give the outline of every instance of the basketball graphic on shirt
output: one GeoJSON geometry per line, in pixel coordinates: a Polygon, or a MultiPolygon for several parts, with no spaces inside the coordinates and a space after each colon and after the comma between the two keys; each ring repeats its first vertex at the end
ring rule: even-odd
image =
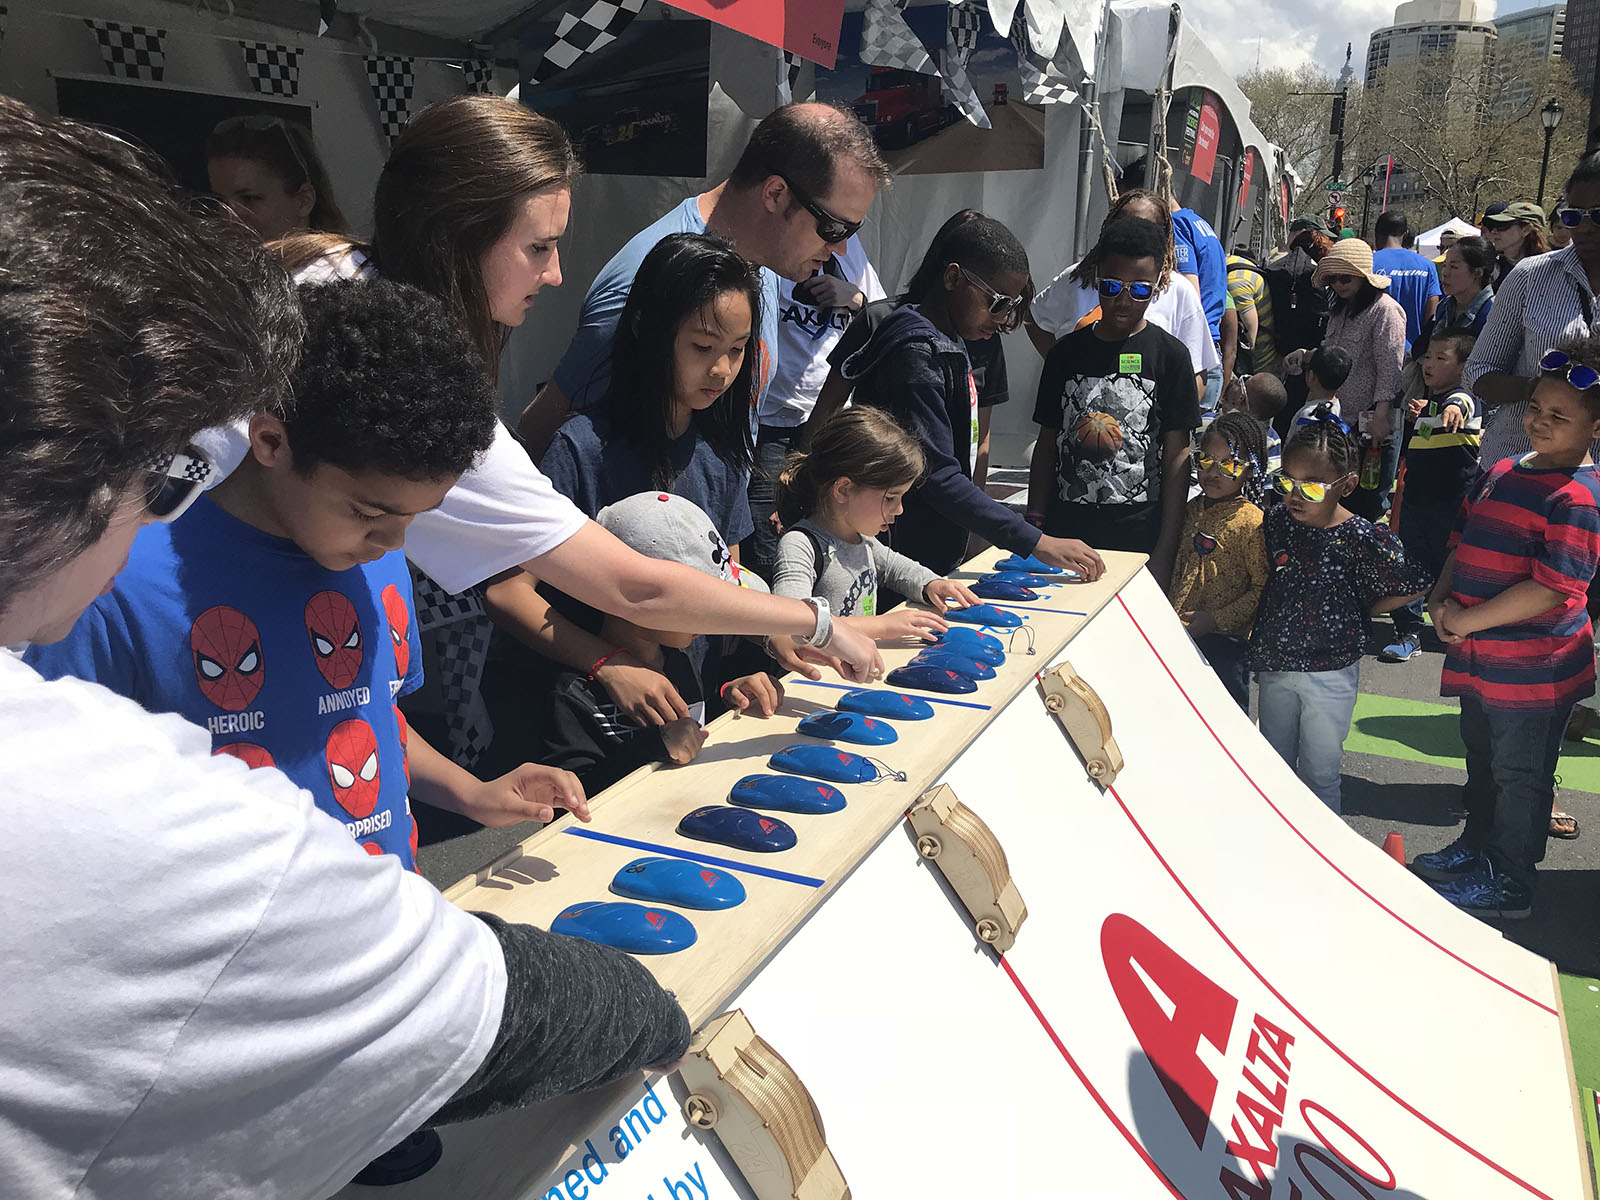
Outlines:
{"type": "Polygon", "coordinates": [[[382,590],[381,597],[389,633],[395,656],[397,678],[404,679],[408,671],[410,654],[409,631],[411,616],[409,607],[397,586],[390,584],[382,590]]]}
{"type": "Polygon", "coordinates": [[[238,712],[246,710],[258,695],[264,682],[264,665],[259,631],[252,619],[239,610],[228,606],[215,606],[201,613],[191,626],[190,645],[197,683],[207,699],[225,711],[238,712]]]}
{"type": "Polygon", "coordinates": [[[1094,462],[1105,462],[1111,460],[1121,448],[1123,443],[1122,427],[1115,417],[1101,411],[1090,411],[1080,418],[1073,427],[1073,435],[1081,455],[1094,462]]]}
{"type": "Polygon", "coordinates": [[[350,719],[336,725],[330,734],[326,746],[326,758],[334,799],[351,816],[358,819],[370,816],[377,806],[381,784],[376,734],[368,723],[359,719],[350,719]]]}
{"type": "Polygon", "coordinates": [[[359,675],[363,657],[363,641],[355,608],[349,599],[340,592],[327,590],[314,594],[305,607],[304,618],[317,669],[332,687],[341,689],[350,687],[359,675]]]}
{"type": "Polygon", "coordinates": [[[239,759],[252,769],[277,766],[273,757],[263,746],[246,742],[235,742],[216,747],[213,751],[213,756],[229,756],[239,759]]]}

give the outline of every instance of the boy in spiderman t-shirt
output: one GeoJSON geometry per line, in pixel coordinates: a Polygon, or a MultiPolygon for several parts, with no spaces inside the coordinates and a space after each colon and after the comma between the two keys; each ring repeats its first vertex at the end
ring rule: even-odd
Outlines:
{"type": "Polygon", "coordinates": [[[213,733],[213,753],[233,755],[253,767],[275,765],[312,795],[370,854],[392,853],[413,867],[418,837],[407,794],[491,826],[551,818],[553,805],[587,815],[582,787],[569,772],[529,764],[483,784],[410,731],[395,701],[421,685],[423,659],[410,603],[411,583],[401,546],[412,517],[435,506],[493,440],[498,405],[474,351],[438,302],[414,288],[376,280],[302,288],[307,330],[289,412],[260,412],[250,422],[250,452],[239,467],[174,523],[147,525],[134,542],[127,566],[61,642],[28,650],[27,661],[46,678],[71,675],[100,683],[155,712],[176,712],[213,733]]]}

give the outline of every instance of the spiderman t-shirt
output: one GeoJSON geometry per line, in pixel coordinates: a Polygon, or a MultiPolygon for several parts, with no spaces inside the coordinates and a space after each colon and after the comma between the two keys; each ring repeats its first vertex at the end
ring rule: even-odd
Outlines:
{"type": "Polygon", "coordinates": [[[407,725],[395,702],[422,684],[422,652],[411,610],[411,584],[403,552],[336,573],[320,566],[295,545],[239,521],[204,496],[179,522],[144,527],[111,591],[93,603],[62,642],[29,648],[26,660],[46,678],[72,676],[95,681],[155,712],[174,712],[211,731],[214,754],[230,754],[254,767],[276,766],[313,796],[370,854],[395,853],[408,868],[414,865],[416,834],[408,803],[407,725]]]}

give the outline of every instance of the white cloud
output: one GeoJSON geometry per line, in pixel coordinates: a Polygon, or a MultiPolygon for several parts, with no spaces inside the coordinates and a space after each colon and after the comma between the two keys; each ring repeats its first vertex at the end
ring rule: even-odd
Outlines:
{"type": "Polygon", "coordinates": [[[1255,68],[1258,59],[1263,68],[1296,66],[1310,60],[1333,74],[1344,64],[1346,44],[1354,51],[1352,64],[1359,78],[1363,74],[1367,42],[1373,30],[1392,22],[1395,0],[1346,0],[1334,5],[1307,4],[1304,0],[1189,0],[1184,5],[1184,15],[1226,62],[1236,62],[1239,74],[1255,68]]]}

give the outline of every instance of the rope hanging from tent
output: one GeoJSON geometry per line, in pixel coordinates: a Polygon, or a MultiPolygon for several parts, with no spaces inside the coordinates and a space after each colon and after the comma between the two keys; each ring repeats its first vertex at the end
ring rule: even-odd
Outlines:
{"type": "Polygon", "coordinates": [[[1172,80],[1182,19],[1181,5],[1173,3],[1170,11],[1167,52],[1160,83],[1152,104],[1152,128],[1151,153],[1147,173],[1147,187],[1166,200],[1171,198],[1172,169],[1168,160],[1168,119],[1172,95],[1172,80]]]}

